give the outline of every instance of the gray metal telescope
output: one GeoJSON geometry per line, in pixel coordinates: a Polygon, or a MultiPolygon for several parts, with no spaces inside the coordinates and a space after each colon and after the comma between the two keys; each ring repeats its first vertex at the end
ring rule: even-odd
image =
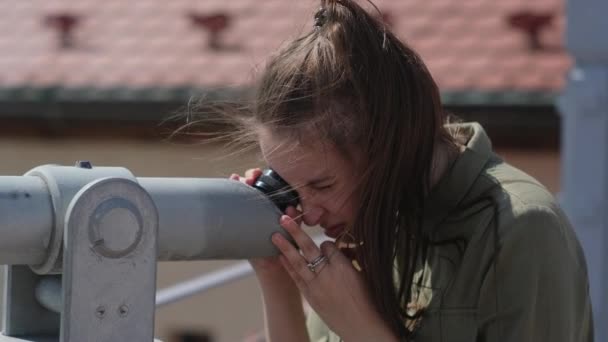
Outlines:
{"type": "Polygon", "coordinates": [[[153,341],[157,261],[221,259],[240,259],[276,255],[278,251],[270,241],[271,234],[279,232],[287,236],[278,223],[281,212],[263,192],[239,182],[226,179],[182,178],[136,178],[128,169],[117,167],[93,167],[87,162],[80,162],[74,167],[48,165],[37,167],[22,176],[0,176],[0,264],[6,265],[4,321],[0,341],[153,341]]]}

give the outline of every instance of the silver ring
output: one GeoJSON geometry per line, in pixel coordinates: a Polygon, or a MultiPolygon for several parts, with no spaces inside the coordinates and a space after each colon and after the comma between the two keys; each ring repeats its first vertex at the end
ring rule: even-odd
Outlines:
{"type": "Polygon", "coordinates": [[[327,259],[325,255],[322,254],[307,264],[308,267],[311,272],[316,273],[316,272],[315,268],[327,261],[327,259]]]}

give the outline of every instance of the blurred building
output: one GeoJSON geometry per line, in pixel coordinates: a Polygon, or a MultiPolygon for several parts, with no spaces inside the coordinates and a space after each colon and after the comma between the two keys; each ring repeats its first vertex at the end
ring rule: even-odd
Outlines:
{"type": "MultiPolygon", "coordinates": [[[[83,159],[91,160],[93,164],[126,166],[139,176],[222,177],[258,164],[255,156],[232,158],[215,144],[185,145],[165,138],[184,121],[164,121],[175,113],[186,113],[191,98],[228,98],[249,93],[256,74],[263,68],[265,59],[286,41],[310,29],[317,1],[279,0],[131,1],[7,0],[0,3],[0,116],[0,175],[22,174],[34,166],[47,163],[70,164],[83,159]]],[[[440,86],[446,108],[463,119],[479,121],[486,127],[497,149],[505,159],[534,175],[555,192],[559,191],[559,117],[553,102],[563,86],[570,61],[563,48],[564,6],[561,0],[509,0],[498,2],[491,0],[376,0],[382,19],[400,37],[420,53],[440,86]]],[[[261,306],[254,278],[250,278],[157,310],[157,336],[167,341],[195,340],[230,341],[238,341],[262,328],[261,306]]],[[[165,263],[160,264],[158,284],[160,288],[228,264],[215,262],[165,263]]]]}

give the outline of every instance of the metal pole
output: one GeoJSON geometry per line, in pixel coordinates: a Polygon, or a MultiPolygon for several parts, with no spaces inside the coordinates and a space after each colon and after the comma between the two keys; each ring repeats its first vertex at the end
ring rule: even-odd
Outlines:
{"type": "MultiPolygon", "coordinates": [[[[213,272],[206,273],[200,276],[158,291],[156,295],[156,304],[157,308],[170,304],[207,291],[214,288],[219,287],[253,274],[253,270],[247,261],[240,262],[213,272]]],[[[319,245],[328,238],[322,235],[317,235],[312,237],[316,244],[319,245]]]]}
{"type": "Polygon", "coordinates": [[[44,261],[53,225],[54,216],[49,191],[44,181],[38,177],[22,177],[0,177],[0,264],[22,264],[33,265],[40,264],[44,261]]]}
{"type": "Polygon", "coordinates": [[[580,0],[567,2],[567,47],[575,62],[568,76],[568,83],[559,101],[562,118],[562,204],[576,229],[587,259],[592,304],[594,313],[595,338],[598,342],[608,340],[608,297],[606,292],[608,285],[608,215],[606,210],[608,202],[608,41],[605,37],[608,27],[608,22],[604,16],[608,11],[608,3],[604,0],[580,0]]]}
{"type": "Polygon", "coordinates": [[[158,308],[207,291],[214,288],[219,287],[231,282],[235,281],[252,274],[253,270],[248,262],[244,261],[228,267],[212,272],[207,273],[195,278],[178,284],[162,290],[158,291],[156,295],[156,307],[158,308]]]}

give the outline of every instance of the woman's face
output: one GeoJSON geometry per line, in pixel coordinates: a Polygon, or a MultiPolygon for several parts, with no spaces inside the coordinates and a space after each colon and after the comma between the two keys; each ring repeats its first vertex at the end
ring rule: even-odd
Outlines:
{"type": "Polygon", "coordinates": [[[267,164],[298,192],[304,223],[310,226],[318,225],[325,230],[325,234],[333,238],[338,237],[347,227],[351,228],[355,219],[358,197],[356,184],[359,173],[356,164],[357,156],[350,158],[339,152],[332,144],[315,141],[307,142],[303,144],[282,140],[266,132],[262,132],[259,137],[262,154],[267,164]]]}

